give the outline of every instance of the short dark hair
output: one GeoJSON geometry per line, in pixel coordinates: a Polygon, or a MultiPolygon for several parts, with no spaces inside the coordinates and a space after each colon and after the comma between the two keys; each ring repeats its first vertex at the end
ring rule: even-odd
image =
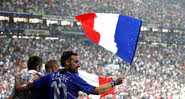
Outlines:
{"type": "Polygon", "coordinates": [[[29,70],[37,70],[38,67],[40,69],[42,65],[42,61],[43,62],[41,57],[37,56],[31,56],[28,61],[27,63],[28,69],[29,70]]]}
{"type": "Polygon", "coordinates": [[[61,57],[61,64],[64,68],[65,66],[65,61],[67,60],[71,60],[71,56],[74,56],[72,55],[77,56],[78,56],[78,54],[71,51],[67,51],[63,52],[63,53],[61,57]]]}
{"type": "Polygon", "coordinates": [[[48,71],[48,69],[54,66],[58,66],[59,68],[60,65],[58,61],[56,60],[49,60],[45,65],[45,70],[48,71]]]}

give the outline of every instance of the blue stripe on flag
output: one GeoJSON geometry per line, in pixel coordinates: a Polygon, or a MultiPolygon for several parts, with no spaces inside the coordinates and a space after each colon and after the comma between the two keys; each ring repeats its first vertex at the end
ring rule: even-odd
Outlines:
{"type": "Polygon", "coordinates": [[[139,20],[134,18],[131,18],[127,16],[119,15],[118,21],[116,29],[115,37],[115,41],[117,44],[118,50],[116,54],[117,55],[123,59],[131,64],[134,57],[135,51],[137,44],[139,34],[141,25],[142,23],[143,22],[139,20]]]}

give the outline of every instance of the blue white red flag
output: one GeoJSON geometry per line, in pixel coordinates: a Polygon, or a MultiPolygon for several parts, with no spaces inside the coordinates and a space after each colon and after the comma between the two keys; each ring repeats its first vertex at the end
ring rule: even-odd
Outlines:
{"type": "Polygon", "coordinates": [[[131,64],[134,57],[136,47],[142,22],[142,21],[137,19],[122,15],[118,14],[99,13],[98,13],[88,13],[84,14],[76,16],[75,17],[81,24],[85,32],[85,33],[92,41],[101,46],[117,55],[127,62],[131,64]]]}

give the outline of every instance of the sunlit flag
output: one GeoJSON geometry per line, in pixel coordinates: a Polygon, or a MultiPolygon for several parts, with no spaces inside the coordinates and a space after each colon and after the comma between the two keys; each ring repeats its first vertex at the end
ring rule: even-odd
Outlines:
{"type": "Polygon", "coordinates": [[[130,63],[132,62],[134,56],[137,43],[139,35],[139,32],[141,27],[142,21],[137,19],[122,15],[117,14],[99,13],[88,13],[84,14],[76,16],[75,17],[81,24],[85,32],[85,33],[92,41],[117,55],[127,62],[130,63]]]}

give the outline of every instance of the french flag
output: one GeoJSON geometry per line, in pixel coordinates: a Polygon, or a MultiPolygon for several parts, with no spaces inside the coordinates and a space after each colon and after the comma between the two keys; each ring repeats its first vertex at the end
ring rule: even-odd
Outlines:
{"type": "Polygon", "coordinates": [[[120,57],[127,62],[131,64],[134,56],[137,43],[141,26],[142,22],[142,21],[137,19],[122,15],[117,14],[101,13],[85,13],[87,14],[83,14],[75,16],[76,20],[81,23],[86,35],[94,42],[99,45],[112,52],[120,57]]]}
{"type": "MultiPolygon", "coordinates": [[[[79,72],[79,76],[83,79],[88,83],[91,85],[96,86],[94,87],[99,87],[99,86],[112,81],[114,79],[110,78],[112,77],[108,78],[101,76],[95,75],[97,74],[88,73],[84,71],[80,70],[79,72]]],[[[115,89],[113,88],[108,91],[100,95],[89,95],[88,97],[91,99],[102,99],[100,98],[104,97],[109,94],[116,94],[115,89]]]]}

